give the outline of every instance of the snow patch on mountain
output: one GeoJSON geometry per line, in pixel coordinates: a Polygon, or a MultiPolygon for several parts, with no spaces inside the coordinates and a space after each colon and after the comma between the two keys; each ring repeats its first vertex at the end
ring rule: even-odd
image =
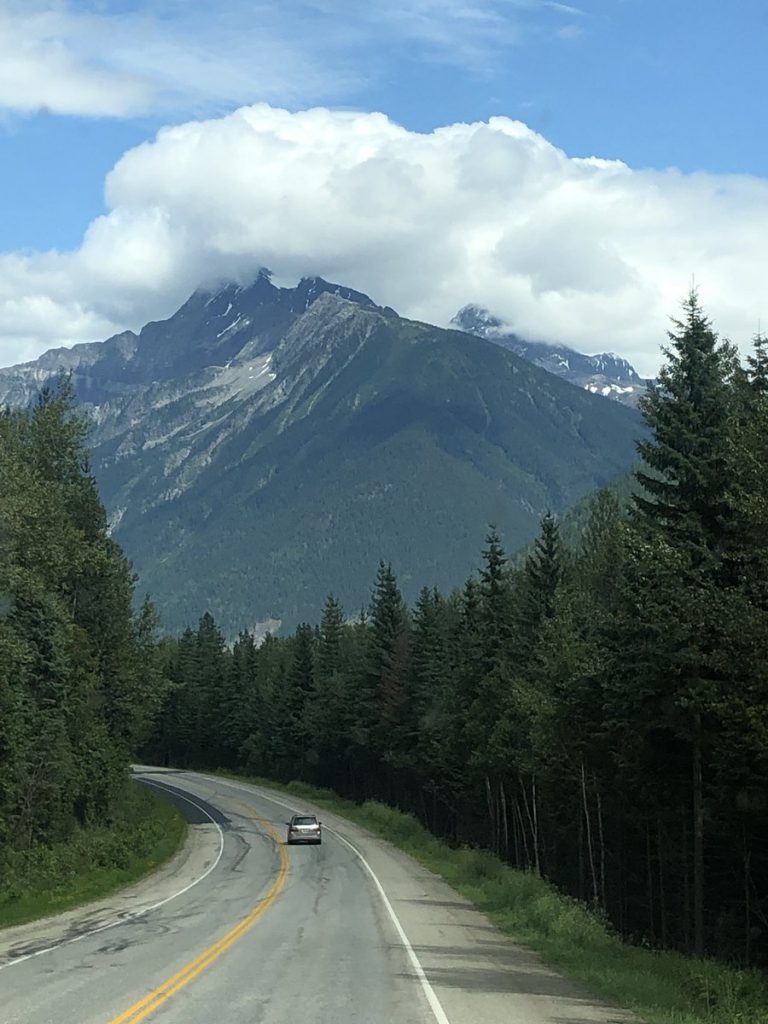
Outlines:
{"type": "Polygon", "coordinates": [[[611,351],[588,355],[561,345],[552,345],[542,342],[531,342],[517,336],[497,317],[482,307],[470,304],[462,308],[451,322],[465,332],[485,339],[508,349],[538,366],[595,395],[635,406],[649,382],[639,376],[632,365],[624,358],[611,351]]]}

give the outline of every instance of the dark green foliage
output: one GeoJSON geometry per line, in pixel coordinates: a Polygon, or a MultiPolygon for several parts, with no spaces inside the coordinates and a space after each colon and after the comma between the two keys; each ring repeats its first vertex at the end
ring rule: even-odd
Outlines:
{"type": "Polygon", "coordinates": [[[30,849],[5,848],[0,877],[0,928],[57,913],[107,895],[156,869],[176,852],[186,836],[186,824],[179,810],[165,798],[145,787],[126,779],[122,791],[118,794],[109,820],[96,823],[86,828],[78,828],[64,841],[36,845],[30,849]]]}
{"type": "Polygon", "coordinates": [[[729,425],[733,411],[733,385],[737,364],[734,346],[719,342],[693,292],[684,303],[684,320],[674,322],[676,330],[670,334],[671,347],[664,350],[667,360],[658,378],[640,404],[647,421],[653,429],[652,437],[638,445],[639,453],[652,472],[641,470],[636,475],[647,494],[636,495],[635,502],[645,522],[661,528],[670,542],[683,544],[694,558],[694,566],[719,552],[727,541],[729,520],[729,425]]]}
{"type": "Polygon", "coordinates": [[[370,669],[370,690],[373,695],[386,743],[391,747],[397,740],[396,734],[405,700],[405,689],[407,682],[409,651],[409,625],[406,607],[390,565],[382,562],[379,566],[371,606],[371,642],[369,647],[370,669]]]}
{"type": "MultiPolygon", "coordinates": [[[[495,527],[487,535],[479,573],[448,598],[425,586],[409,614],[391,565],[380,563],[368,616],[346,624],[337,601],[328,598],[318,631],[302,625],[291,638],[270,638],[257,649],[245,636],[221,656],[219,701],[210,705],[207,736],[223,734],[238,702],[242,745],[230,765],[328,786],[356,799],[382,799],[418,815],[433,831],[455,842],[487,847],[515,866],[541,874],[577,898],[593,905],[630,941],[768,966],[768,395],[765,346],[760,339],[744,371],[735,364],[730,346],[720,345],[693,296],[674,332],[659,384],[644,404],[651,439],[639,445],[645,460],[636,482],[596,493],[562,530],[554,515],[544,515],[537,540],[518,559],[508,560],[495,527]],[[236,700],[224,692],[236,678],[236,700]]],[[[196,678],[180,672],[170,730],[189,744],[183,710],[199,701],[196,678]]],[[[197,639],[188,632],[176,642],[178,659],[197,639]]],[[[185,758],[201,757],[205,746],[199,742],[185,758]]]]}
{"type": "Polygon", "coordinates": [[[73,412],[72,391],[66,379],[57,390],[44,389],[36,405],[28,412],[0,413],[0,860],[65,840],[79,829],[109,825],[124,788],[129,759],[146,738],[162,701],[165,681],[156,658],[154,610],[148,601],[133,614],[133,573],[118,546],[108,537],[105,514],[89,469],[85,420],[73,412]]]}

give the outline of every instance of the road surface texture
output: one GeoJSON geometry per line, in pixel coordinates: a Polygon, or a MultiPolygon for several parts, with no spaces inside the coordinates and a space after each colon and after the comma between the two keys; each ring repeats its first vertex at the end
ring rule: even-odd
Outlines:
{"type": "Polygon", "coordinates": [[[137,768],[137,779],[171,793],[190,821],[190,837],[183,851],[158,874],[106,901],[41,922],[0,932],[0,1024],[229,1024],[620,1024],[630,1017],[591,998],[508,940],[465,900],[406,855],[346,821],[323,811],[324,835],[322,846],[285,846],[285,822],[292,812],[314,810],[300,799],[197,773],[137,768]]]}

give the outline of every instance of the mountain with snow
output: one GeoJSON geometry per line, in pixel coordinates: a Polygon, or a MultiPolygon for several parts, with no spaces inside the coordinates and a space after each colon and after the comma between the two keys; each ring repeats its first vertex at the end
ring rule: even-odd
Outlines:
{"type": "Polygon", "coordinates": [[[612,399],[634,407],[645,391],[649,381],[640,377],[628,361],[614,353],[583,354],[566,346],[526,341],[507,329],[501,320],[487,310],[475,305],[466,305],[458,312],[451,322],[464,331],[502,346],[548,371],[593,394],[612,399]]]}
{"type": "Polygon", "coordinates": [[[115,535],[136,567],[140,593],[152,593],[167,628],[177,630],[210,610],[229,635],[261,623],[281,623],[283,629],[317,619],[326,594],[332,590],[352,616],[367,604],[379,559],[391,561],[408,600],[425,584],[450,590],[477,567],[488,523],[495,522],[511,551],[530,541],[547,509],[563,514],[588,492],[630,468],[642,424],[635,411],[600,399],[489,340],[404,319],[358,292],[311,277],[294,288],[277,288],[265,271],[253,283],[195,292],[173,317],[101,342],[50,351],[34,362],[0,370],[0,404],[29,404],[42,384],[70,371],[76,396],[92,421],[92,465],[115,535]]]}

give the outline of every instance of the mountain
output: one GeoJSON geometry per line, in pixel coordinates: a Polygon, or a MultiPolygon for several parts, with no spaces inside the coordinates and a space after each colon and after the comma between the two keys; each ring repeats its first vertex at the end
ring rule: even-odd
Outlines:
{"type": "Polygon", "coordinates": [[[43,381],[70,368],[76,393],[93,418],[93,468],[117,538],[135,564],[142,590],[153,594],[168,629],[178,629],[209,609],[229,634],[268,621],[290,627],[303,620],[316,621],[325,595],[332,590],[353,616],[367,602],[379,559],[391,560],[408,600],[425,584],[450,590],[476,568],[488,522],[497,524],[510,551],[530,540],[547,508],[559,513],[632,464],[641,423],[634,410],[596,398],[497,345],[462,333],[404,319],[360,293],[311,278],[292,289],[277,288],[263,272],[253,284],[195,293],[171,319],[97,343],[48,353],[35,362],[0,371],[0,403],[20,405],[30,401],[43,381]]]}
{"type": "Polygon", "coordinates": [[[634,407],[650,382],[640,377],[628,361],[613,353],[601,353],[591,356],[580,353],[566,346],[527,341],[504,329],[503,322],[483,308],[468,304],[458,312],[451,322],[465,332],[489,340],[510,350],[548,371],[594,394],[609,398],[634,407]]]}
{"type": "Polygon", "coordinates": [[[271,352],[287,327],[322,294],[332,294],[394,317],[395,310],[378,307],[364,294],[314,278],[303,279],[295,289],[275,288],[268,271],[263,270],[248,288],[232,283],[212,292],[199,290],[168,320],[146,324],[138,336],[129,330],[102,342],[88,343],[48,351],[36,361],[0,370],[0,404],[21,405],[33,399],[42,383],[64,371],[73,371],[78,396],[93,407],[125,398],[148,384],[168,385],[173,381],[186,381],[198,373],[203,386],[210,384],[210,370],[271,352]]]}

